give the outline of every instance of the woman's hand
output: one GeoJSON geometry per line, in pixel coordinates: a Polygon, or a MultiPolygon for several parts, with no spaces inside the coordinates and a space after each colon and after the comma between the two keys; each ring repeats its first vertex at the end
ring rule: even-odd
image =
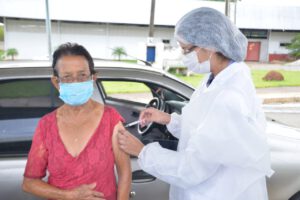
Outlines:
{"type": "Polygon", "coordinates": [[[134,156],[138,156],[142,149],[143,149],[144,145],[144,144],[140,142],[141,141],[126,130],[126,129],[122,127],[118,131],[118,141],[120,148],[121,149],[125,152],[129,154],[134,156]]]}
{"type": "Polygon", "coordinates": [[[147,125],[152,122],[155,122],[164,125],[168,124],[170,122],[171,118],[170,114],[160,111],[154,108],[150,107],[142,111],[139,118],[141,126],[143,127],[147,125]]]}
{"type": "Polygon", "coordinates": [[[80,186],[71,190],[69,190],[69,194],[67,199],[78,200],[105,200],[103,194],[94,190],[96,186],[96,183],[92,183],[94,184],[82,185],[80,186]]]}

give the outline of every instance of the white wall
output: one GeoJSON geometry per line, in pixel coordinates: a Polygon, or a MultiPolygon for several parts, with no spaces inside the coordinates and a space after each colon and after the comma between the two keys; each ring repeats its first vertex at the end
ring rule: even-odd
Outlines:
{"type": "MultiPolygon", "coordinates": [[[[111,55],[111,48],[121,46],[125,48],[128,54],[142,59],[146,59],[146,45],[148,34],[148,27],[142,26],[131,26],[91,23],[82,23],[62,22],[52,22],[52,39],[53,49],[57,48],[60,44],[67,42],[75,42],[84,45],[94,58],[113,58],[111,55]]],[[[29,20],[6,19],[6,29],[5,48],[16,48],[19,52],[18,59],[42,59],[46,58],[48,53],[47,48],[47,36],[45,30],[45,26],[43,21],[29,20]]],[[[162,39],[169,39],[174,46],[176,44],[173,37],[174,28],[156,27],[154,35],[154,43],[160,43],[162,39]]]]}
{"type": "Polygon", "coordinates": [[[269,44],[269,54],[287,54],[290,52],[284,47],[280,47],[280,43],[290,43],[292,39],[296,36],[297,33],[293,32],[272,32],[270,33],[269,44]]]}
{"type": "Polygon", "coordinates": [[[41,57],[45,58],[47,55],[47,38],[45,32],[45,25],[41,22],[36,22],[32,23],[32,21],[14,20],[6,19],[5,22],[5,45],[4,45],[6,49],[11,48],[16,48],[20,54],[15,58],[19,59],[36,58],[41,57]]]}
{"type": "MultiPolygon", "coordinates": [[[[93,23],[85,23],[63,22],[57,21],[59,22],[52,22],[52,39],[53,49],[57,48],[60,44],[67,42],[76,42],[85,46],[92,55],[93,57],[111,59],[112,48],[119,46],[124,47],[129,55],[146,60],[146,49],[148,33],[148,27],[141,26],[105,24],[93,23]]],[[[44,21],[30,20],[5,19],[5,48],[16,48],[19,53],[17,59],[46,59],[48,54],[47,43],[47,37],[45,29],[44,21]]],[[[268,40],[255,40],[249,39],[249,41],[261,41],[260,61],[268,61],[268,54],[285,54],[289,51],[283,47],[280,47],[280,43],[289,43],[296,33],[286,32],[271,32],[268,40]]],[[[173,36],[174,28],[170,27],[155,27],[154,42],[157,46],[156,53],[156,57],[159,62],[162,62],[163,48],[162,39],[166,39],[170,40],[172,46],[177,46],[173,36]]],[[[129,57],[126,59],[133,59],[129,57]]]]}

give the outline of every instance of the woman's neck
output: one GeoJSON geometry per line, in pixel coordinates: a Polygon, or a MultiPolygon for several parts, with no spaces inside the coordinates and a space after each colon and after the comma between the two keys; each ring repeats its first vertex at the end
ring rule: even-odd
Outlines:
{"type": "Polygon", "coordinates": [[[218,59],[220,60],[216,60],[215,63],[213,63],[211,67],[211,71],[214,76],[215,77],[230,64],[230,60],[226,59],[218,59]]]}
{"type": "Polygon", "coordinates": [[[63,113],[73,116],[79,116],[84,113],[89,113],[93,108],[94,104],[93,100],[90,99],[89,101],[84,104],[79,106],[71,106],[66,104],[62,107],[63,113]]]}

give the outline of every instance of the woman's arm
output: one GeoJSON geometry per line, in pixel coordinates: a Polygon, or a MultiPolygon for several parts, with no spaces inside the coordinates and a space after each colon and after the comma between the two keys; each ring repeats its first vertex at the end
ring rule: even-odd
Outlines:
{"type": "Polygon", "coordinates": [[[63,199],[68,199],[67,196],[68,196],[66,191],[59,189],[48,184],[40,179],[33,179],[24,177],[24,178],[22,186],[23,191],[30,193],[43,198],[63,199]]]}
{"type": "Polygon", "coordinates": [[[22,188],[25,192],[33,194],[40,197],[49,199],[70,200],[83,200],[87,199],[94,200],[104,200],[103,195],[103,194],[93,190],[96,186],[96,184],[82,185],[74,189],[70,190],[63,190],[56,187],[52,186],[49,184],[40,179],[36,179],[28,178],[24,177],[22,188]]]}
{"type": "Polygon", "coordinates": [[[117,138],[118,130],[119,128],[123,127],[122,123],[120,121],[114,128],[114,130],[112,140],[113,148],[117,170],[118,176],[118,186],[117,199],[120,200],[128,200],[131,188],[131,182],[132,176],[130,159],[129,155],[122,151],[119,147],[117,138]]]}

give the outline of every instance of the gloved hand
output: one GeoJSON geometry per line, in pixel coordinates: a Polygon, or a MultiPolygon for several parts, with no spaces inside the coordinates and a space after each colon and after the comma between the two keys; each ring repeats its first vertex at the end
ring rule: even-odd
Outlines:
{"type": "Polygon", "coordinates": [[[146,126],[147,125],[152,122],[153,122],[164,125],[168,124],[170,122],[171,118],[170,114],[163,112],[154,108],[150,107],[142,111],[139,118],[141,126],[142,127],[146,126]]]}

